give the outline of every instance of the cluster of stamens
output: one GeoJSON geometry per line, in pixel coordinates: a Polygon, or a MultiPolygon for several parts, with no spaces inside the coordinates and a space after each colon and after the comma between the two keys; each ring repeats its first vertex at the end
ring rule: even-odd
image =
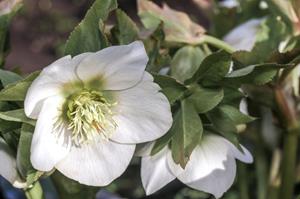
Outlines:
{"type": "Polygon", "coordinates": [[[68,98],[63,111],[66,117],[69,131],[71,131],[71,139],[74,144],[79,145],[90,142],[94,141],[100,138],[108,139],[116,129],[117,125],[113,119],[112,107],[116,103],[109,103],[103,96],[100,92],[87,90],[82,90],[81,92],[74,94],[68,98]]]}

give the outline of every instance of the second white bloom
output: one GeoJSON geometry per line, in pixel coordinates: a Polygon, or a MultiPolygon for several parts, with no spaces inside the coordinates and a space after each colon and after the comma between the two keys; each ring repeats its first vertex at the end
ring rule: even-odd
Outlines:
{"type": "Polygon", "coordinates": [[[137,152],[137,156],[142,156],[142,166],[141,171],[142,183],[147,194],[151,194],[157,191],[176,178],[185,184],[192,188],[212,194],[217,198],[219,198],[230,188],[234,181],[236,173],[236,163],[235,158],[243,162],[250,163],[253,161],[252,155],[242,146],[244,153],[240,152],[234,145],[222,137],[212,134],[203,136],[201,143],[194,149],[184,170],[179,165],[175,163],[172,157],[171,151],[167,146],[159,152],[153,156],[149,156],[152,149],[153,143],[145,146],[137,152]]]}

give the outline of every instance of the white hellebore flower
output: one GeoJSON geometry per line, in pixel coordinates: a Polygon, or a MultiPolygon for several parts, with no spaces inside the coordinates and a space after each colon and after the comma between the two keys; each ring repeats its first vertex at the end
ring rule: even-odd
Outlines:
{"type": "Polygon", "coordinates": [[[250,163],[253,161],[252,155],[242,146],[244,153],[240,152],[235,146],[221,136],[211,134],[209,135],[204,135],[200,144],[195,148],[190,157],[189,161],[184,169],[174,162],[171,154],[171,150],[167,146],[159,152],[153,156],[149,155],[154,143],[145,145],[146,146],[136,153],[142,156],[142,162],[141,173],[142,183],[147,195],[151,194],[157,191],[176,178],[188,186],[195,189],[213,194],[216,198],[220,198],[230,187],[233,184],[236,173],[236,163],[235,159],[238,159],[243,162],[250,163]]]}
{"type": "Polygon", "coordinates": [[[0,163],[1,161],[0,168],[0,175],[3,177],[13,185],[14,187],[19,188],[24,188],[26,185],[26,183],[22,183],[20,179],[19,175],[17,171],[17,166],[15,157],[14,157],[12,152],[9,147],[4,140],[0,137],[0,163]]]}
{"type": "Polygon", "coordinates": [[[252,19],[238,26],[229,32],[223,39],[223,40],[229,44],[237,50],[244,50],[251,51],[256,41],[256,36],[259,30],[260,25],[263,19],[252,19]]]}
{"type": "Polygon", "coordinates": [[[95,186],[105,186],[121,175],[127,167],[134,153],[136,144],[157,139],[166,133],[172,124],[172,117],[168,100],[160,91],[160,87],[153,82],[153,78],[145,69],[148,59],[142,42],[135,42],[128,45],[109,47],[95,53],[84,53],[74,57],[66,56],[46,67],[30,86],[24,103],[25,113],[29,117],[37,120],[31,148],[31,163],[37,170],[49,171],[55,168],[66,176],[83,184],[95,186]]]}

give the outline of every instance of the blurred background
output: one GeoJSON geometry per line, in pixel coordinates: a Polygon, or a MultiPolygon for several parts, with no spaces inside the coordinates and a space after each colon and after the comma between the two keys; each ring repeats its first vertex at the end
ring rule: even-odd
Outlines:
{"type": "MultiPolygon", "coordinates": [[[[11,33],[10,37],[11,41],[11,51],[6,61],[5,68],[10,69],[19,68],[24,73],[28,73],[46,66],[59,57],[61,57],[64,48],[64,44],[69,34],[84,16],[93,1],[94,0],[26,0],[20,13],[15,17],[11,26],[11,33]]],[[[172,8],[188,13],[193,19],[195,21],[203,25],[207,26],[207,21],[197,5],[197,0],[187,0],[181,1],[167,0],[163,1],[159,0],[154,2],[161,4],[162,2],[166,2],[172,8]]],[[[136,7],[136,0],[118,0],[119,7],[123,10],[139,24],[136,7]]],[[[113,24],[114,16],[110,16],[111,23],[113,24]]]]}

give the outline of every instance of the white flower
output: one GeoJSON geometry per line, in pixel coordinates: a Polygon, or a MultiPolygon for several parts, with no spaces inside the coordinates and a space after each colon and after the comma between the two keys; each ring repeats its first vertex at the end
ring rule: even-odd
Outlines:
{"type": "Polygon", "coordinates": [[[256,36],[259,30],[260,25],[262,21],[262,19],[252,19],[238,26],[229,32],[223,39],[223,40],[229,44],[237,50],[244,50],[251,51],[256,41],[256,36]]]}
{"type": "Polygon", "coordinates": [[[29,89],[24,103],[25,113],[29,117],[37,120],[31,148],[31,162],[35,169],[43,171],[51,171],[54,167],[68,177],[86,185],[99,186],[105,186],[122,174],[127,167],[134,153],[136,143],[140,143],[154,140],[165,134],[172,124],[172,116],[167,98],[160,91],[160,87],[153,82],[153,78],[145,69],[148,59],[142,42],[135,42],[129,45],[110,47],[95,53],[84,53],[72,58],[68,56],[61,58],[44,69],[29,89]]]}
{"type": "Polygon", "coordinates": [[[24,188],[26,185],[26,183],[21,182],[17,169],[16,160],[12,153],[12,152],[9,147],[4,140],[0,137],[0,163],[1,161],[0,168],[0,175],[6,179],[8,181],[14,186],[18,188],[24,188]]]}
{"type": "Polygon", "coordinates": [[[223,7],[230,8],[238,7],[240,5],[238,1],[236,0],[225,0],[220,2],[219,1],[219,5],[223,7]]]}
{"type": "Polygon", "coordinates": [[[171,151],[167,146],[159,152],[153,156],[150,156],[150,152],[154,143],[148,144],[136,154],[142,156],[142,162],[141,173],[142,183],[147,195],[151,194],[157,191],[176,178],[185,184],[195,189],[213,194],[216,198],[220,198],[230,187],[233,184],[236,173],[236,163],[235,159],[238,159],[243,162],[250,163],[253,161],[252,155],[242,146],[244,153],[242,153],[232,144],[221,136],[214,135],[210,134],[211,135],[204,135],[202,139],[201,144],[196,147],[192,153],[189,161],[184,170],[179,165],[175,164],[172,158],[171,151]]]}

